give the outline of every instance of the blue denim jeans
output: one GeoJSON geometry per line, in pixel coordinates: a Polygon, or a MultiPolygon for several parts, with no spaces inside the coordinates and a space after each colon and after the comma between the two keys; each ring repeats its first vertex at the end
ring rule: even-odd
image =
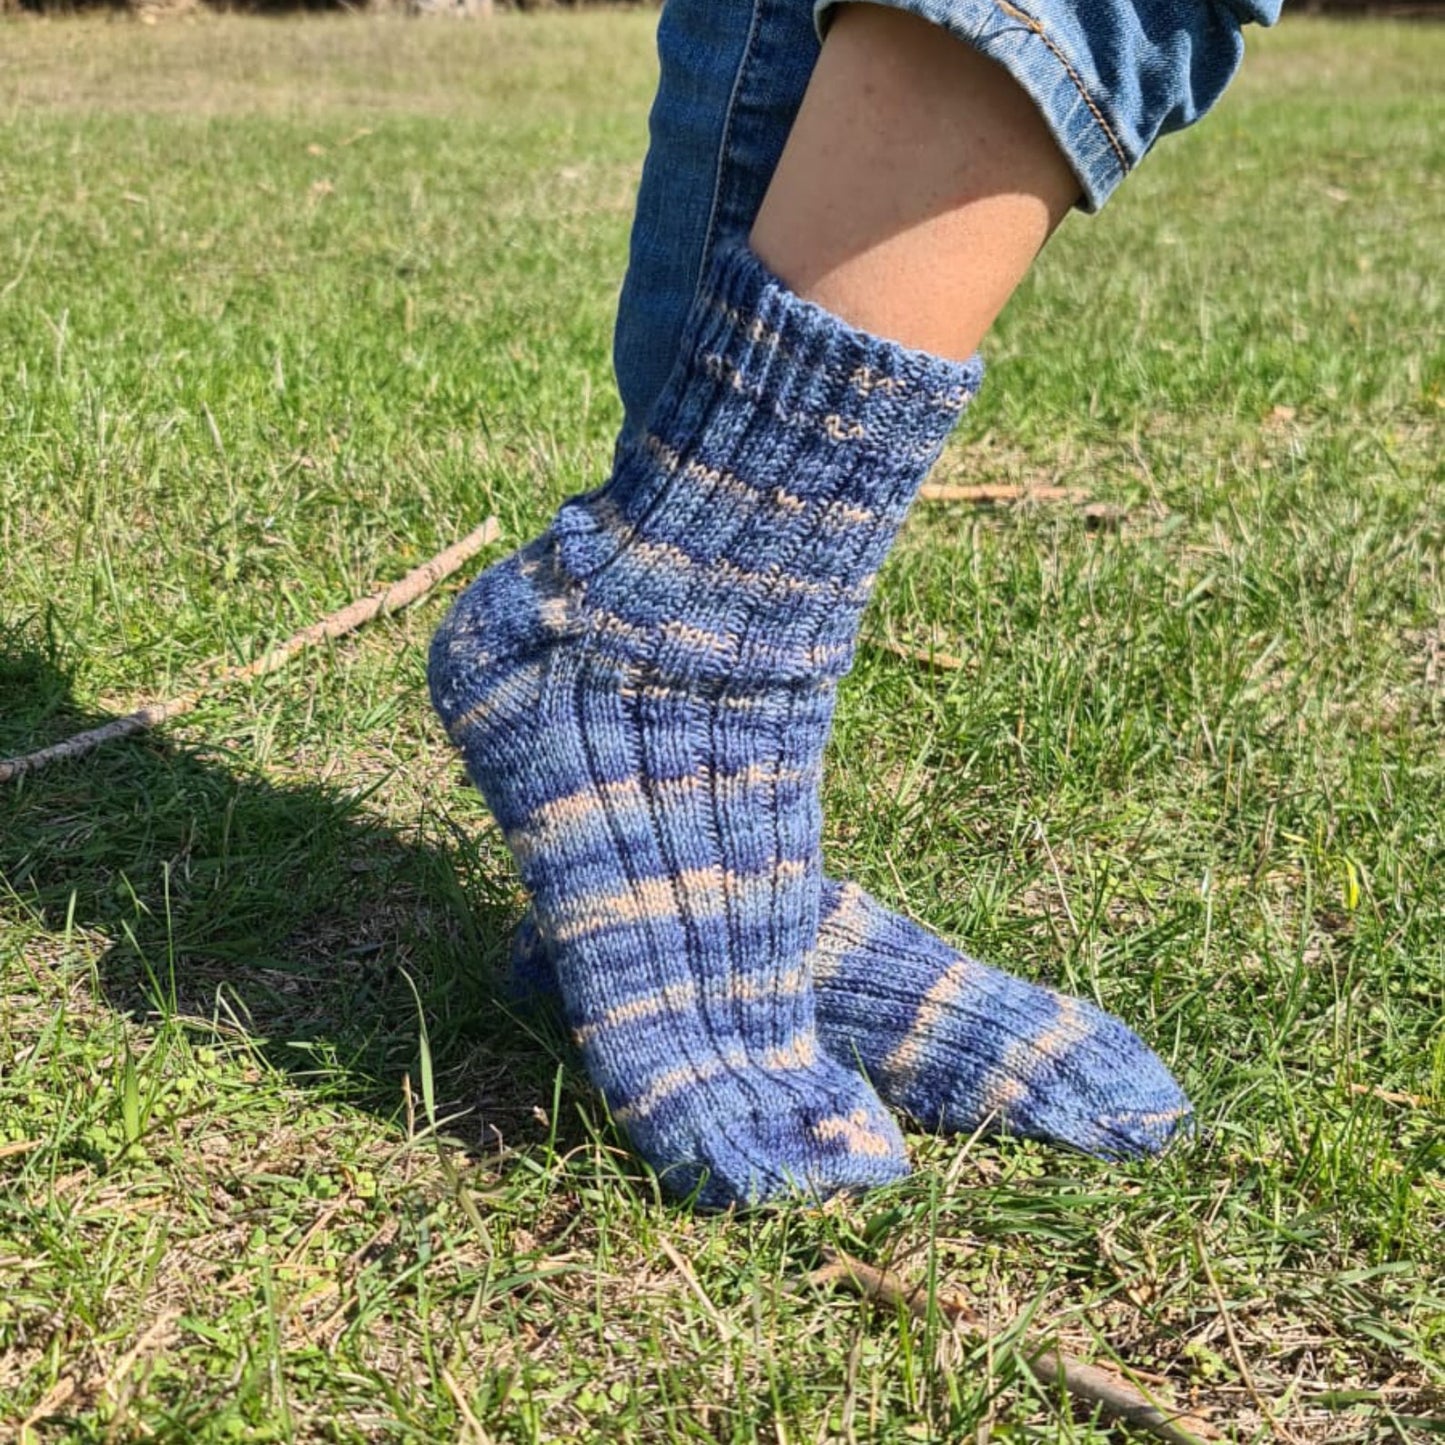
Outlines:
{"type": "MultiPolygon", "coordinates": [[[[713,246],[750,230],[806,89],[833,0],[666,0],[657,33],[662,73],[650,120],[651,141],[640,190],[614,343],[614,360],[629,432],[641,426],[670,372],[686,316],[713,246]]],[[[1215,103],[1234,74],[1242,54],[1242,24],[1275,22],[1282,0],[874,0],[921,15],[1003,65],[1035,101],[1081,184],[1083,209],[1096,210],[1160,136],[1193,123],[1215,103]]]]}

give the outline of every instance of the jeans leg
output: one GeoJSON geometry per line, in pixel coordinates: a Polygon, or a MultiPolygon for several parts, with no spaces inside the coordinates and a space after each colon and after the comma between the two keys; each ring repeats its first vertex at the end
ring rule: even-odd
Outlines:
{"type": "Polygon", "coordinates": [[[632,230],[630,256],[614,337],[614,365],[626,415],[624,435],[640,428],[673,367],[685,320],[717,243],[750,231],[815,64],[819,47],[808,0],[666,0],[657,33],[662,74],[650,118],[650,141],[632,230]]]}

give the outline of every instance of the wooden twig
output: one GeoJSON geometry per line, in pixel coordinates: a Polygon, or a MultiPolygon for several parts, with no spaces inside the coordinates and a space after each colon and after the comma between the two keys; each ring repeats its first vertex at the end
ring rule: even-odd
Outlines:
{"type": "Polygon", "coordinates": [[[229,683],[260,677],[279,670],[297,654],[321,642],[343,636],[375,618],[398,610],[418,599],[501,534],[498,520],[491,516],[469,534],[382,591],[357,600],[300,631],[250,663],[222,668],[203,684],[176,697],[146,705],[136,711],[48,747],[21,756],[0,760],[0,782],[6,782],[56,762],[82,756],[107,742],[140,733],[193,710],[207,694],[229,683]]]}
{"type": "Polygon", "coordinates": [[[1118,532],[1129,518],[1128,509],[1118,504],[1091,500],[1088,493],[1080,489],[1048,485],[1030,486],[1006,484],[955,485],[949,484],[925,484],[919,490],[919,499],[926,502],[962,503],[980,507],[987,507],[1007,503],[1034,502],[1061,502],[1079,507],[1087,530],[1118,532]]]}
{"type": "MultiPolygon", "coordinates": [[[[1130,1382],[1109,1370],[1072,1358],[1049,1347],[1032,1347],[1025,1344],[1019,1356],[1032,1375],[1045,1386],[1062,1386],[1072,1397],[1102,1410],[1115,1419],[1177,1445],[1196,1445],[1221,1438],[1219,1432],[1207,1423],[1181,1412],[1160,1408],[1130,1382]]],[[[825,1251],[825,1265],[808,1277],[816,1284],[843,1284],[864,1298],[897,1307],[901,1305],[917,1318],[927,1319],[930,1296],[925,1286],[909,1288],[894,1274],[864,1263],[841,1251],[825,1251]]],[[[988,1329],[967,1301],[959,1296],[938,1291],[932,1303],[951,1325],[985,1339],[1003,1332],[988,1329]]]]}
{"type": "Polygon", "coordinates": [[[905,644],[888,638],[873,637],[865,639],[866,644],[937,671],[957,671],[966,667],[965,660],[953,654],[935,649],[905,644]]]}
{"type": "Polygon", "coordinates": [[[1348,1087],[1350,1093],[1357,1096],[1373,1097],[1384,1102],[1416,1108],[1427,1108],[1431,1103],[1426,1097],[1408,1093],[1388,1090],[1375,1085],[1353,1082],[1348,1087]]]}
{"type": "Polygon", "coordinates": [[[63,1375],[20,1424],[17,1440],[23,1445],[28,1445],[34,1438],[30,1428],[50,1416],[59,1412],[60,1408],[77,1392],[77,1382],[73,1375],[63,1375]]]}
{"type": "Polygon", "coordinates": [[[917,493],[921,501],[964,503],[981,506],[1023,501],[1058,502],[1082,504],[1089,502],[1089,493],[1079,489],[1048,485],[1028,486],[1008,484],[957,485],[945,484],[924,484],[917,493]]]}

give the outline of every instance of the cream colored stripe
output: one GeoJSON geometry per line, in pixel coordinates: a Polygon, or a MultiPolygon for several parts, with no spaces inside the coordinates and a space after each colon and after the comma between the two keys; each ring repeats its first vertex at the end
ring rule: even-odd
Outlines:
{"type": "Polygon", "coordinates": [[[663,1014],[677,1015],[694,1010],[698,1002],[698,992],[694,982],[689,979],[665,987],[609,1009],[600,1021],[579,1027],[572,1032],[576,1046],[583,1047],[603,1033],[663,1014]]]}
{"type": "Polygon", "coordinates": [[[782,572],[761,572],[743,569],[723,556],[701,566],[684,550],[672,544],[638,536],[614,503],[604,497],[595,503],[594,515],[603,531],[628,550],[630,558],[646,566],[691,574],[699,571],[710,585],[785,592],[791,595],[832,596],[840,592],[836,584],[814,582],[782,572]]]}
{"type": "Polygon", "coordinates": [[[866,601],[868,594],[867,589],[861,585],[845,588],[834,582],[815,582],[776,570],[761,572],[741,568],[724,558],[720,558],[706,569],[708,579],[726,586],[796,596],[825,597],[848,601],[866,601]]]}
{"type": "Polygon", "coordinates": [[[777,408],[758,382],[751,379],[731,360],[720,353],[709,353],[700,358],[703,369],[713,379],[729,386],[736,392],[773,409],[773,413],[783,424],[822,433],[835,441],[860,441],[868,438],[868,431],[862,422],[836,413],[823,415],[805,411],[785,412],[777,408]]]}
{"type": "Polygon", "coordinates": [[[830,914],[820,918],[817,943],[811,955],[815,979],[825,981],[834,977],[841,967],[846,953],[867,939],[869,923],[865,907],[866,895],[857,885],[846,883],[840,889],[838,901],[830,914]]]}
{"type": "MultiPolygon", "coordinates": [[[[768,1070],[787,1071],[812,1067],[817,1058],[816,1041],[810,1036],[800,1036],[791,1043],[771,1050],[754,1064],[742,1049],[733,1049],[695,1065],[683,1064],[661,1075],[633,1102],[614,1110],[614,1120],[625,1125],[647,1117],[669,1098],[687,1088],[703,1084],[729,1070],[744,1073],[760,1067],[768,1070]]],[[[839,1120],[838,1124],[846,1125],[849,1121],[839,1120]]]]}
{"type": "Polygon", "coordinates": [[[855,643],[851,642],[840,644],[816,645],[808,650],[807,657],[808,665],[819,670],[831,668],[847,660],[852,654],[855,643]]]}
{"type": "Polygon", "coordinates": [[[559,942],[568,942],[618,924],[681,916],[684,911],[693,918],[717,916],[724,912],[729,896],[745,907],[760,893],[806,875],[810,864],[805,860],[780,860],[769,872],[753,875],[740,874],[716,865],[682,872],[673,877],[641,879],[630,889],[585,895],[570,900],[553,926],[553,937],[559,942]]]}
{"type": "Polygon", "coordinates": [[[623,1126],[647,1117],[669,1098],[684,1089],[702,1084],[729,1070],[741,1070],[747,1067],[746,1055],[740,1050],[736,1050],[702,1061],[699,1065],[683,1064],[656,1078],[649,1088],[630,1104],[614,1109],[613,1118],[623,1126]]]}
{"type": "MultiPolygon", "coordinates": [[[[556,845],[558,834],[588,828],[607,812],[622,812],[643,807],[647,794],[637,777],[590,786],[542,804],[508,834],[508,841],[518,859],[535,855],[542,848],[556,845]]],[[[802,770],[752,765],[736,771],[709,776],[706,772],[652,781],[651,789],[665,806],[675,806],[710,786],[724,794],[761,785],[803,781],[807,775],[802,770]]]]}
{"type": "Polygon", "coordinates": [[[781,1072],[813,1067],[817,1059],[817,1046],[815,1037],[810,1034],[798,1035],[790,1044],[775,1047],[764,1054],[760,1062],[763,1068],[781,1072]]]}
{"type": "Polygon", "coordinates": [[[1059,1010],[1054,1021],[1044,1033],[1035,1038],[1020,1038],[1008,1048],[1002,1062],[1010,1071],[1026,1079],[1030,1078],[1044,1060],[1058,1057],[1081,1038],[1088,1030],[1081,1025],[1078,1001],[1071,996],[1057,995],[1059,1010]]]}
{"type": "Polygon", "coordinates": [[[985,1119],[995,1115],[1001,1115],[1024,1098],[1027,1092],[1024,1083],[1016,1077],[995,1073],[982,1094],[980,1119],[985,1119]]]}
{"type": "Polygon", "coordinates": [[[738,649],[738,639],[734,636],[715,632],[679,621],[665,623],[662,629],[663,636],[669,641],[691,650],[725,657],[734,656],[738,649]]]}
{"type": "Polygon", "coordinates": [[[750,976],[740,976],[731,980],[721,996],[729,1003],[751,1003],[768,998],[793,996],[804,991],[809,982],[809,970],[804,966],[799,965],[776,976],[760,979],[750,976]]]}
{"type": "Polygon", "coordinates": [[[628,889],[583,895],[569,900],[562,917],[554,921],[554,936],[558,942],[568,942],[622,923],[632,923],[679,916],[679,893],[686,893],[695,914],[701,905],[708,911],[721,911],[723,881],[721,868],[710,868],[679,875],[676,879],[665,877],[642,879],[628,889]]]}
{"type": "Polygon", "coordinates": [[[504,671],[499,677],[472,706],[453,720],[447,727],[448,735],[454,743],[461,745],[466,734],[498,710],[503,702],[502,695],[518,674],[504,671]]]}
{"type": "Polygon", "coordinates": [[[588,787],[540,805],[526,820],[508,833],[507,841],[519,863],[529,859],[548,847],[558,846],[558,835],[587,829],[608,811],[641,807],[644,797],[639,779],[630,778],[588,787]]]}
{"type": "Polygon", "coordinates": [[[1022,1100],[1027,1095],[1027,1085],[1047,1060],[1059,1057],[1088,1032],[1088,1026],[1081,1021],[1078,1000],[1066,995],[1054,995],[1059,1013],[1041,1036],[1021,1036],[1010,1044],[989,1074],[982,1101],[983,1117],[1000,1112],[1022,1100]]]}
{"type": "Polygon", "coordinates": [[[678,572],[694,570],[695,561],[688,553],[673,545],[633,535],[627,543],[629,558],[645,565],[660,569],[666,567],[678,572]]]}
{"type": "Polygon", "coordinates": [[[588,610],[591,624],[599,636],[629,641],[641,644],[650,641],[651,634],[649,630],[632,624],[615,614],[598,607],[588,610]]]}
{"type": "Polygon", "coordinates": [[[754,314],[744,312],[716,297],[710,298],[712,307],[736,329],[745,333],[751,341],[762,344],[786,357],[790,357],[794,354],[783,343],[781,333],[769,326],[759,317],[754,314]]]}
{"type": "Polygon", "coordinates": [[[680,474],[685,480],[711,485],[741,500],[771,504],[781,510],[797,516],[807,509],[807,500],[780,487],[770,490],[759,489],[728,470],[709,467],[697,460],[685,461],[680,453],[654,434],[647,434],[643,444],[656,461],[671,475],[680,474]]]}
{"type": "Polygon", "coordinates": [[[759,695],[725,694],[717,700],[717,704],[721,709],[734,712],[748,712],[753,711],[764,705],[766,699],[759,695]]]}
{"type": "Polygon", "coordinates": [[[920,1061],[922,1050],[930,1039],[941,1017],[956,1000],[976,965],[960,954],[926,992],[907,1035],[885,1060],[883,1073],[892,1080],[899,1080],[911,1076],[920,1061]]]}
{"type": "MultiPolygon", "coordinates": [[[[573,1031],[574,1040],[580,1048],[607,1031],[657,1016],[682,1014],[697,1009],[702,996],[695,982],[689,979],[674,983],[615,1006],[607,1011],[599,1021],[585,1025],[573,1031]]],[[[743,975],[729,977],[725,988],[716,992],[709,990],[709,998],[723,1006],[751,1003],[766,999],[794,996],[803,991],[808,982],[808,970],[796,966],[776,978],[759,979],[743,975]]]]}
{"type": "MultiPolygon", "coordinates": [[[[830,438],[839,441],[864,439],[868,432],[862,423],[838,414],[828,414],[822,418],[822,428],[830,438]]],[[[814,420],[806,414],[799,414],[801,420],[808,421],[814,420]]]]}
{"type": "Polygon", "coordinates": [[[831,522],[835,521],[854,526],[872,526],[877,524],[879,520],[878,515],[872,510],[853,503],[838,501],[828,508],[825,520],[831,522]]]}
{"type": "MultiPolygon", "coordinates": [[[[714,310],[732,326],[756,343],[765,345],[783,358],[792,359],[796,353],[784,343],[781,333],[754,314],[746,313],[716,297],[710,297],[709,301],[714,310]]],[[[869,397],[875,389],[890,397],[907,394],[913,387],[908,378],[887,376],[861,363],[849,376],[849,385],[864,398],[869,397]]],[[[930,404],[959,410],[973,394],[961,385],[938,393],[925,393],[924,399],[930,404]]]]}
{"type": "Polygon", "coordinates": [[[865,365],[861,365],[850,375],[850,384],[862,395],[866,397],[876,390],[880,391],[889,396],[901,394],[908,390],[908,382],[902,378],[881,375],[865,365]]]}
{"type": "Polygon", "coordinates": [[[889,1139],[871,1129],[866,1111],[860,1109],[847,1116],[835,1116],[821,1120],[813,1128],[814,1136],[825,1142],[843,1142],[851,1153],[874,1157],[886,1157],[894,1152],[894,1145],[889,1139]]]}
{"type": "Polygon", "coordinates": [[[572,615],[572,607],[568,598],[561,596],[545,598],[539,605],[539,613],[542,624],[551,631],[561,631],[566,628],[572,615]]]}
{"type": "MultiPolygon", "coordinates": [[[[753,342],[765,345],[782,357],[791,359],[796,353],[784,343],[781,333],[769,326],[759,317],[745,313],[717,298],[713,298],[711,304],[734,328],[742,332],[753,342]]],[[[891,397],[906,394],[912,385],[906,378],[889,376],[860,363],[849,376],[849,385],[860,395],[866,398],[876,391],[891,397]]],[[[930,396],[930,400],[937,402],[937,396],[930,396]]]]}
{"type": "MultiPolygon", "coordinates": [[[[779,887],[799,880],[808,873],[810,865],[803,860],[778,860],[769,872],[754,874],[739,874],[730,870],[726,874],[728,894],[736,908],[746,912],[752,911],[779,887]]],[[[697,910],[690,909],[696,916],[697,910]]]]}
{"type": "Polygon", "coordinates": [[[714,787],[717,792],[725,796],[763,786],[775,788],[785,784],[794,784],[806,781],[810,775],[810,771],[767,764],[756,764],[728,773],[718,773],[714,779],[714,787]]]}
{"type": "Polygon", "coordinates": [[[651,789],[665,805],[677,805],[703,790],[708,784],[709,779],[706,773],[701,772],[675,778],[652,780],[651,789]]]}
{"type": "Polygon", "coordinates": [[[851,882],[845,882],[840,888],[837,903],[820,928],[847,934],[860,940],[866,935],[868,923],[866,907],[867,896],[863,889],[851,882]]]}
{"type": "MultiPolygon", "coordinates": [[[[619,688],[619,695],[629,699],[641,697],[650,699],[696,701],[697,694],[688,688],[675,688],[654,681],[644,680],[643,669],[632,667],[625,673],[629,680],[619,688]]],[[[769,704],[773,695],[767,691],[747,694],[725,692],[716,699],[715,706],[725,710],[748,712],[769,704]]],[[[826,674],[801,684],[810,695],[824,694],[836,689],[836,678],[826,674]]],[[[826,650],[817,650],[813,656],[826,656],[826,650]]],[[[788,661],[786,652],[783,656],[788,661]]]]}
{"type": "Polygon", "coordinates": [[[655,566],[667,566],[676,571],[691,570],[695,564],[693,558],[683,550],[669,543],[639,536],[633,523],[629,522],[615,502],[607,496],[601,496],[591,503],[593,514],[601,530],[616,542],[627,547],[631,556],[641,562],[655,566]]]}
{"type": "Polygon", "coordinates": [[[454,743],[461,745],[467,733],[494,711],[495,706],[492,702],[484,700],[478,703],[456,718],[447,728],[448,735],[454,743]]]}

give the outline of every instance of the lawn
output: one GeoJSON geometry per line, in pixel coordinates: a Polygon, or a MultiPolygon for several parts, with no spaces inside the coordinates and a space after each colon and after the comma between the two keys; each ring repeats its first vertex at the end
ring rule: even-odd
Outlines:
{"type": "MultiPolygon", "coordinates": [[[[1078,489],[1097,505],[921,503],[886,571],[842,705],[826,783],[828,866],[1008,969],[1089,995],[1132,1022],[1172,1064],[1198,1106],[1198,1136],[1158,1164],[1110,1166],[1028,1143],[913,1137],[914,1179],[855,1203],[760,1217],[697,1217],[659,1200],[570,1059],[559,1026],[510,1002],[502,968],[522,902],[504,850],[425,703],[425,646],[459,582],[280,673],[217,695],[183,723],[0,788],[0,1439],[52,1441],[1101,1441],[1106,1427],[1030,1379],[1021,1332],[1137,1375],[1235,1441],[1412,1441],[1445,1430],[1445,289],[1438,256],[1445,204],[1444,27],[1298,20],[1256,40],[1241,81],[1206,124],[1166,145],[1100,218],[1069,221],[989,340],[990,378],[937,480],[1078,489]],[[989,1339],[864,1304],[807,1276],[834,1246],[980,1311],[989,1339]]],[[[650,11],[445,25],[348,19],[6,22],[0,44],[0,755],[29,750],[241,660],[422,560],[495,513],[507,548],[535,533],[561,498],[602,478],[618,417],[608,346],[653,75],[650,11]]]]}

